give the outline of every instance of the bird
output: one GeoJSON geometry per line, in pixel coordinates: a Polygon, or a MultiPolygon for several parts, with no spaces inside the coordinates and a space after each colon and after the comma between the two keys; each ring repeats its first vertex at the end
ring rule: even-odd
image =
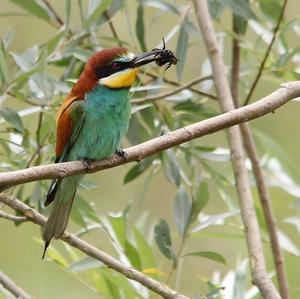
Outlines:
{"type": "MultiPolygon", "coordinates": [[[[55,159],[55,163],[79,160],[89,162],[105,158],[115,153],[124,154],[120,149],[121,141],[127,131],[131,114],[130,95],[130,88],[136,79],[138,68],[151,62],[157,62],[160,66],[162,61],[166,64],[172,62],[173,57],[170,53],[166,54],[165,49],[156,49],[137,55],[124,47],[101,49],[90,57],[77,81],[65,98],[57,114],[55,159]]],[[[47,206],[53,202],[53,207],[41,234],[45,245],[42,258],[44,258],[48,247],[53,238],[57,239],[62,236],[67,226],[70,212],[77,188],[84,175],[80,174],[68,177],[55,179],[51,182],[44,205],[47,206]]]]}

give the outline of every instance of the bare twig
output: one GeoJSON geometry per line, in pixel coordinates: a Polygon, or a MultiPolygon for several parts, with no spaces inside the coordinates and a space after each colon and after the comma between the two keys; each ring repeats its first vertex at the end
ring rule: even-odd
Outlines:
{"type": "MultiPolygon", "coordinates": [[[[238,38],[235,35],[232,40],[232,58],[231,79],[231,92],[234,103],[236,108],[240,106],[238,100],[239,102],[239,85],[240,79],[239,81],[240,69],[240,46],[238,38]]],[[[239,30],[238,30],[236,22],[234,20],[234,15],[233,18],[233,31],[238,37],[239,33],[239,30]]]]}
{"type": "Polygon", "coordinates": [[[100,161],[93,162],[88,165],[80,161],[76,161],[53,164],[33,167],[26,169],[8,172],[0,174],[0,189],[5,189],[15,185],[46,179],[61,178],[77,174],[90,173],[118,166],[129,162],[140,161],[146,157],[167,149],[192,140],[224,129],[259,117],[274,111],[281,106],[292,99],[296,98],[300,96],[300,81],[295,81],[281,85],[279,89],[270,94],[264,98],[249,105],[234,110],[179,129],[135,146],[125,149],[126,155],[126,159],[117,155],[115,155],[100,161]]]}
{"type": "MultiPolygon", "coordinates": [[[[193,87],[188,87],[189,90],[196,94],[207,97],[211,99],[216,100],[216,96],[199,90],[193,87]]],[[[175,86],[179,87],[181,86],[178,82],[168,79],[164,77],[161,79],[166,83],[175,86]]],[[[147,71],[142,71],[145,75],[153,79],[156,79],[161,78],[157,75],[147,71]]],[[[207,76],[207,80],[213,79],[212,78],[212,76],[207,76]]]]}
{"type": "MultiPolygon", "coordinates": [[[[270,196],[264,179],[262,170],[260,165],[260,161],[252,131],[249,123],[243,123],[241,126],[241,131],[243,139],[244,147],[251,161],[261,204],[262,206],[267,228],[270,238],[272,254],[275,266],[280,294],[283,299],[288,299],[288,283],[284,265],[284,261],[282,251],[281,251],[278,237],[275,218],[273,214],[270,196]]],[[[234,38],[232,45],[232,60],[231,83],[231,90],[234,101],[236,107],[239,107],[239,94],[238,89],[239,85],[240,63],[240,46],[238,38],[234,38]]],[[[234,15],[233,18],[233,30],[236,35],[239,36],[239,31],[234,20],[234,15]]]]}
{"type": "Polygon", "coordinates": [[[251,161],[258,191],[260,200],[262,207],[267,228],[270,238],[272,253],[276,271],[279,289],[282,299],[288,299],[289,295],[288,282],[284,264],[284,260],[282,252],[280,248],[279,238],[277,233],[275,216],[274,215],[271,204],[271,199],[264,179],[262,170],[260,165],[259,156],[256,147],[255,141],[249,124],[245,123],[241,125],[241,131],[243,136],[244,144],[247,154],[251,161]]]}
{"type": "Polygon", "coordinates": [[[60,17],[57,13],[53,8],[51,4],[50,4],[48,0],[42,0],[43,2],[48,8],[51,12],[55,18],[56,21],[59,26],[63,26],[64,24],[63,20],[60,17]]]}
{"type": "Polygon", "coordinates": [[[11,215],[0,210],[0,218],[6,219],[12,221],[16,223],[24,222],[27,221],[27,218],[22,216],[19,216],[11,215]]]}
{"type": "MultiPolygon", "coordinates": [[[[280,297],[276,289],[268,275],[266,270],[262,244],[258,223],[255,212],[249,181],[248,175],[244,160],[242,140],[239,127],[235,126],[227,130],[227,137],[232,157],[232,162],[236,183],[236,187],[238,195],[241,214],[245,229],[245,234],[250,262],[253,283],[258,287],[262,296],[266,299],[279,299],[280,297]]],[[[234,109],[234,104],[229,86],[226,77],[226,69],[220,52],[206,0],[194,0],[196,14],[206,48],[211,61],[216,89],[219,99],[220,106],[223,112],[229,111],[234,109]]]]}
{"type": "Polygon", "coordinates": [[[116,31],[115,28],[108,11],[106,11],[105,10],[104,15],[106,18],[108,22],[108,24],[112,33],[113,37],[117,40],[118,45],[121,46],[123,45],[122,41],[120,40],[116,31]]]}
{"type": "Polygon", "coordinates": [[[43,2],[48,8],[51,12],[55,18],[56,21],[59,26],[63,26],[64,24],[63,20],[60,17],[57,13],[53,8],[51,4],[50,4],[48,0],[42,0],[43,2]]]}
{"type": "Polygon", "coordinates": [[[22,289],[13,281],[6,275],[2,272],[0,270],[0,285],[1,283],[6,290],[7,290],[17,298],[20,299],[29,299],[32,297],[29,295],[22,289]]]}
{"type": "MultiPolygon", "coordinates": [[[[149,96],[142,99],[133,99],[130,103],[138,105],[153,101],[160,100],[169,96],[173,95],[191,87],[196,84],[204,81],[212,78],[209,76],[204,77],[202,76],[193,80],[186,84],[182,85],[175,89],[171,91],[167,92],[152,96],[149,96]]],[[[202,93],[207,95],[211,98],[213,96],[211,95],[204,93],[202,93]]],[[[214,95],[213,98],[216,99],[216,98],[214,95]]]]}
{"type": "Polygon", "coordinates": [[[283,19],[288,0],[284,0],[280,14],[278,18],[278,20],[273,32],[273,35],[270,43],[266,51],[262,61],[259,68],[258,72],[252,84],[249,92],[245,100],[244,105],[247,105],[251,99],[251,98],[258,83],[264,68],[267,60],[270,54],[272,48],[277,36],[281,23],[283,19]]]}
{"type": "MultiPolygon", "coordinates": [[[[187,299],[189,298],[173,290],[166,285],[155,280],[147,276],[131,267],[127,266],[100,250],[90,244],[75,236],[67,232],[65,232],[61,238],[65,242],[81,251],[87,255],[100,261],[109,267],[113,269],[122,274],[128,278],[136,281],[140,283],[149,289],[165,298],[172,299],[187,299]]],[[[29,220],[43,227],[47,219],[40,214],[36,211],[17,199],[13,198],[2,193],[0,196],[0,201],[5,204],[9,206],[13,209],[21,213],[29,220]]]]}

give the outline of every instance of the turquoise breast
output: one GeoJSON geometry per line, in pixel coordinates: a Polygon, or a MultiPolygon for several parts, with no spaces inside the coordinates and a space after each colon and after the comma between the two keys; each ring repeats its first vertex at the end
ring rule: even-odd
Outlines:
{"type": "Polygon", "coordinates": [[[85,100],[85,119],[78,136],[68,156],[68,160],[78,160],[83,159],[98,160],[110,156],[118,149],[120,149],[120,144],[127,131],[129,123],[131,112],[129,89],[128,88],[116,89],[112,89],[102,86],[98,86],[87,94],[85,100]]]}

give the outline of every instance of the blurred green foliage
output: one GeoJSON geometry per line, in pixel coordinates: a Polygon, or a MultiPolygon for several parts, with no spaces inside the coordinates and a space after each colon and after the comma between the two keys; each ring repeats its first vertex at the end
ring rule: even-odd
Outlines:
{"type": "MultiPolygon", "coordinates": [[[[234,191],[233,175],[230,165],[230,154],[220,134],[215,139],[203,138],[150,157],[135,165],[126,166],[122,172],[111,170],[108,179],[114,189],[124,190],[134,184],[132,195],[124,198],[122,204],[112,203],[113,195],[86,176],[81,185],[82,189],[74,204],[71,229],[77,235],[87,239],[95,246],[102,248],[125,263],[195,298],[259,298],[257,291],[250,283],[248,262],[243,243],[243,230],[234,191]],[[93,203],[104,194],[108,199],[108,208],[93,203]],[[117,187],[114,181],[118,174],[126,185],[117,187]],[[153,206],[151,212],[145,212],[150,197],[153,206]],[[238,244],[239,254],[231,244],[238,244]],[[174,200],[168,202],[171,193],[174,200]],[[210,244],[209,239],[217,240],[210,244]]],[[[143,99],[175,88],[199,75],[211,75],[210,64],[205,56],[193,9],[187,1],[147,0],[132,1],[108,0],[71,1],[9,0],[0,14],[1,21],[7,18],[21,19],[23,23],[30,17],[32,33],[41,37],[38,43],[33,42],[31,35],[20,37],[19,27],[2,30],[0,46],[0,139],[1,171],[9,171],[53,162],[55,138],[55,114],[63,98],[77,78],[90,55],[101,48],[122,45],[129,47],[137,52],[161,46],[161,37],[165,38],[168,48],[174,49],[179,59],[176,70],[163,72],[155,66],[147,66],[140,75],[137,85],[132,91],[133,98],[143,99]],[[26,40],[26,48],[16,44],[22,37],[26,40]]],[[[240,79],[241,96],[245,97],[258,68],[280,13],[282,1],[258,0],[209,0],[210,10],[215,22],[224,56],[230,71],[229,44],[234,35],[228,23],[232,14],[241,34],[242,57],[240,79]]],[[[211,78],[208,79],[167,98],[132,108],[132,118],[127,138],[127,145],[133,145],[218,114],[218,105],[203,93],[215,94],[211,78]]],[[[77,279],[91,293],[99,294],[104,298],[154,298],[150,291],[131,281],[100,263],[57,241],[49,250],[47,259],[72,275],[75,282],[72,287],[76,293],[77,279]]],[[[290,196],[288,216],[282,220],[300,230],[299,215],[300,178],[297,168],[283,147],[266,132],[256,128],[256,132],[264,174],[270,188],[290,196]]],[[[271,89],[286,80],[299,80],[299,44],[290,41],[299,38],[299,17],[289,13],[285,18],[261,79],[271,89]]],[[[46,215],[43,203],[49,182],[37,182],[11,189],[11,193],[46,215]]],[[[280,229],[281,243],[286,255],[293,255],[299,269],[300,245],[296,235],[288,236],[283,225],[280,229]]],[[[30,288],[33,295],[40,298],[52,298],[53,283],[47,285],[43,297],[32,284],[30,288]]],[[[270,261],[269,245],[263,219],[259,218],[268,261],[270,261]]],[[[291,280],[291,298],[299,298],[299,287],[291,280]]],[[[291,262],[288,266],[289,277],[295,271],[291,262]]],[[[31,243],[37,244],[42,254],[41,242],[31,239],[31,243]]],[[[63,298],[74,298],[67,290],[63,298]]],[[[0,289],[3,298],[10,298],[6,292],[0,289]]],[[[8,234],[14,234],[15,227],[10,226],[8,234]]],[[[50,275],[38,280],[52,281],[50,275]]],[[[10,252],[4,251],[3,256],[9,256],[10,252]]],[[[271,274],[274,267],[269,263],[271,274]]],[[[288,138],[297,138],[296,133],[288,138]]],[[[117,195],[122,198],[123,190],[117,195]]]]}

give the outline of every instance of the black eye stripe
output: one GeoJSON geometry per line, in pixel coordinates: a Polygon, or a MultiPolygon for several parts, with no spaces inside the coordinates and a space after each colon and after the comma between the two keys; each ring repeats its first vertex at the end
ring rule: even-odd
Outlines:
{"type": "Polygon", "coordinates": [[[99,79],[107,77],[115,73],[128,68],[130,67],[130,62],[113,61],[110,65],[99,67],[96,68],[95,71],[97,78],[99,79]]]}

